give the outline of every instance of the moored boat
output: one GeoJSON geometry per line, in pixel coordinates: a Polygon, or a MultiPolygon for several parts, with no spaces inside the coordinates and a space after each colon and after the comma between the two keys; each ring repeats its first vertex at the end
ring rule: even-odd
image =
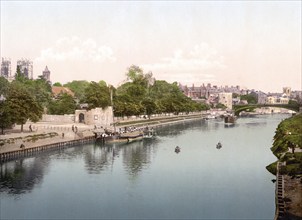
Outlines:
{"type": "Polygon", "coordinates": [[[227,123],[235,123],[235,122],[237,118],[236,117],[231,115],[228,115],[224,117],[224,122],[227,123]]]}
{"type": "Polygon", "coordinates": [[[222,146],[221,142],[218,142],[216,146],[217,150],[218,149],[222,148],[222,146]]]}

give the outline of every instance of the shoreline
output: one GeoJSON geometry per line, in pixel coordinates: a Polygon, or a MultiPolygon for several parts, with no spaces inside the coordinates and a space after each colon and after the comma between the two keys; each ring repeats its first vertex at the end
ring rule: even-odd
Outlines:
{"type": "MultiPolygon", "coordinates": [[[[41,122],[33,124],[34,123],[28,123],[24,125],[24,129],[25,128],[32,124],[33,130],[32,132],[26,130],[20,133],[20,126],[16,126],[14,129],[10,130],[10,134],[0,135],[0,140],[9,140],[14,143],[6,143],[0,147],[0,154],[16,152],[20,151],[21,144],[25,144],[25,149],[30,148],[30,149],[42,147],[47,145],[64,143],[70,141],[83,140],[94,137],[94,130],[93,126],[82,124],[76,123],[70,124],[50,123],[41,122]],[[40,139],[30,142],[25,140],[30,136],[41,135],[50,133],[57,133],[58,135],[50,138],[40,139]],[[80,130],[76,133],[71,130],[73,124],[80,130]]],[[[151,121],[149,120],[131,120],[118,124],[117,129],[123,127],[134,126],[138,128],[143,128],[148,126],[156,128],[157,127],[177,123],[184,121],[194,120],[198,120],[202,119],[202,114],[196,114],[192,115],[188,115],[177,117],[169,118],[171,117],[159,118],[151,121]]]]}

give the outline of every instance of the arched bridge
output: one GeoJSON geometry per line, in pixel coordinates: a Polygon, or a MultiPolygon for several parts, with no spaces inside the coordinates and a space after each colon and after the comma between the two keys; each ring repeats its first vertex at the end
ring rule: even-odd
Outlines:
{"type": "Polygon", "coordinates": [[[299,111],[302,106],[301,104],[294,105],[290,104],[247,104],[245,105],[233,105],[234,114],[237,116],[239,116],[239,113],[243,111],[252,111],[257,108],[266,107],[274,107],[283,108],[297,112],[299,112],[299,111]]]}

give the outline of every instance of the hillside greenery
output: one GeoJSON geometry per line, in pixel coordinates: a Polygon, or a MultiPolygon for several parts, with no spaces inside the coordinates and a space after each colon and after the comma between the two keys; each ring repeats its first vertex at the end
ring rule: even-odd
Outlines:
{"type": "Polygon", "coordinates": [[[286,174],[295,175],[302,174],[302,151],[301,153],[302,147],[302,115],[301,113],[294,116],[284,120],[279,124],[275,132],[273,145],[271,149],[274,154],[278,159],[275,163],[269,165],[267,168],[269,171],[275,174],[276,172],[276,165],[278,161],[282,162],[286,162],[286,167],[282,168],[281,172],[286,174]]]}

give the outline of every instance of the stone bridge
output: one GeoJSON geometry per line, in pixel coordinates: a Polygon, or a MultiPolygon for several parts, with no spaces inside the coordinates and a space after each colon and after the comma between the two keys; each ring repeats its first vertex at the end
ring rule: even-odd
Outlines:
{"type": "Polygon", "coordinates": [[[239,116],[240,112],[245,111],[252,111],[257,108],[266,107],[275,107],[282,108],[290,110],[297,112],[301,112],[302,108],[302,104],[246,104],[244,105],[233,105],[233,109],[236,116],[239,116]]]}

